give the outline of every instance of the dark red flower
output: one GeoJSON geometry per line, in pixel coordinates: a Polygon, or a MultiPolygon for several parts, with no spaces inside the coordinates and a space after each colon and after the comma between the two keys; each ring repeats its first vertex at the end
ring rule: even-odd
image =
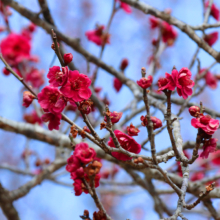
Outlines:
{"type": "Polygon", "coordinates": [[[146,89],[150,87],[151,86],[153,81],[153,78],[150,74],[147,78],[143,77],[138,81],[137,82],[137,83],[141,88],[146,89]]]}
{"type": "Polygon", "coordinates": [[[87,76],[78,72],[77,70],[73,71],[70,70],[69,73],[69,77],[67,83],[63,86],[61,87],[61,91],[66,97],[70,98],[75,102],[84,101],[82,100],[87,100],[91,95],[92,94],[90,89],[89,88],[91,81],[87,76]]]}
{"type": "MultiPolygon", "coordinates": [[[[150,118],[153,124],[153,130],[157,129],[158,128],[162,127],[162,121],[159,119],[153,116],[150,117],[150,118]]],[[[141,116],[140,120],[142,121],[142,126],[147,126],[148,125],[148,121],[146,116],[141,116]]]]}
{"type": "Polygon", "coordinates": [[[28,107],[29,107],[32,102],[35,98],[35,96],[31,93],[29,91],[25,91],[23,94],[23,106],[27,108],[28,107]]]}
{"type": "Polygon", "coordinates": [[[129,127],[128,125],[127,128],[126,127],[129,136],[138,136],[138,133],[141,131],[139,129],[134,126],[133,126],[132,122],[129,127]]]}
{"type": "Polygon", "coordinates": [[[206,116],[202,116],[198,118],[195,118],[191,119],[191,125],[196,128],[200,128],[206,133],[209,135],[213,135],[216,130],[218,129],[219,125],[219,121],[214,119],[207,115],[206,116]]]}
{"type": "MultiPolygon", "coordinates": [[[[141,145],[139,144],[131,137],[118,130],[115,130],[114,132],[122,148],[123,148],[127,151],[138,154],[141,150],[141,145]]],[[[124,161],[129,160],[133,159],[132,158],[122,153],[114,152],[112,152],[112,154],[115,158],[124,161]]],[[[110,136],[110,139],[108,143],[109,146],[115,148],[115,146],[112,138],[110,136]]]]}
{"type": "Polygon", "coordinates": [[[42,90],[38,95],[38,101],[41,107],[46,111],[48,111],[55,114],[60,114],[63,110],[66,105],[66,101],[64,100],[62,95],[58,89],[59,88],[48,86],[47,86],[42,89],[42,90]]]}
{"type": "Polygon", "coordinates": [[[41,120],[44,122],[49,122],[48,126],[49,130],[54,130],[52,129],[59,130],[60,121],[62,117],[62,116],[63,115],[59,114],[46,113],[42,115],[41,120]]]}
{"type": "Polygon", "coordinates": [[[207,142],[206,140],[203,146],[203,151],[200,155],[200,158],[201,156],[204,160],[204,158],[208,158],[210,152],[211,153],[216,151],[217,141],[219,139],[213,138],[209,139],[207,142]]]}
{"type": "MultiPolygon", "coordinates": [[[[110,113],[110,118],[112,123],[114,124],[118,122],[121,118],[123,113],[122,112],[118,112],[115,111],[111,112],[110,113]]],[[[107,121],[107,119],[105,115],[104,120],[106,123],[107,121]]]]}
{"type": "Polygon", "coordinates": [[[57,87],[62,86],[67,82],[69,71],[67,65],[66,67],[62,67],[62,71],[61,71],[59,66],[54,66],[50,68],[48,73],[47,76],[48,80],[49,78],[49,82],[52,86],[57,87]]]}
{"type": "Polygon", "coordinates": [[[118,78],[114,78],[114,87],[117,92],[119,92],[121,89],[123,85],[123,84],[118,78]]]}
{"type": "Polygon", "coordinates": [[[212,33],[205,35],[204,40],[209,46],[211,46],[215,44],[215,43],[218,39],[218,32],[212,32],[212,33]]]}
{"type": "Polygon", "coordinates": [[[69,64],[72,60],[73,59],[73,55],[70,53],[66,53],[68,54],[64,54],[64,58],[63,56],[65,64],[69,64]]]}
{"type": "Polygon", "coordinates": [[[7,37],[3,39],[0,45],[1,51],[2,54],[5,59],[10,65],[14,66],[21,62],[24,59],[28,59],[30,58],[30,54],[31,46],[29,40],[25,37],[21,35],[13,33],[10,33],[7,37]]]}
{"type": "Polygon", "coordinates": [[[84,34],[87,36],[88,40],[93,42],[98,45],[101,46],[107,43],[109,44],[110,43],[109,38],[110,40],[110,36],[109,34],[104,32],[105,27],[103,26],[105,25],[99,25],[101,26],[97,26],[95,30],[88,31],[84,34]]]}
{"type": "Polygon", "coordinates": [[[90,162],[96,157],[96,153],[94,149],[93,148],[89,148],[89,145],[86,143],[82,143],[84,142],[80,143],[76,145],[74,155],[79,159],[81,163],[86,164],[90,162]]]}

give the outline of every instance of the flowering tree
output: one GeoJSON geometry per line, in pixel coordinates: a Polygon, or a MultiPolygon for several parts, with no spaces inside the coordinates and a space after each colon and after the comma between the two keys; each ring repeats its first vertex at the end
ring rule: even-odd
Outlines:
{"type": "MultiPolygon", "coordinates": [[[[13,0],[0,0],[0,10],[4,23],[0,28],[2,34],[0,59],[4,65],[2,77],[14,76],[22,85],[23,99],[23,116],[25,123],[0,117],[0,129],[20,134],[28,138],[22,148],[21,159],[6,159],[10,149],[2,148],[3,157],[0,168],[22,175],[32,176],[32,179],[13,189],[3,183],[6,175],[0,184],[0,206],[7,219],[18,220],[20,211],[15,207],[14,202],[32,192],[36,186],[47,180],[63,185],[71,187],[76,197],[85,195],[92,198],[97,209],[93,210],[86,204],[80,215],[71,216],[71,219],[103,220],[120,219],[133,219],[125,213],[119,217],[115,211],[119,205],[113,200],[105,202],[109,199],[123,192],[127,194],[132,193],[131,186],[139,186],[151,196],[156,218],[148,215],[148,219],[190,219],[194,215],[199,219],[220,219],[219,199],[220,195],[219,181],[220,177],[218,167],[220,163],[219,145],[217,137],[220,113],[210,107],[210,100],[201,98],[201,94],[205,95],[207,86],[216,91],[220,76],[212,73],[212,67],[220,62],[219,52],[212,47],[218,39],[218,32],[206,33],[209,28],[219,28],[219,7],[212,1],[202,1],[203,12],[203,22],[195,27],[172,16],[171,9],[159,10],[139,0],[112,0],[113,7],[106,25],[98,23],[93,30],[87,29],[81,39],[71,37],[57,27],[46,0],[38,0],[39,11],[35,12],[13,0]],[[150,51],[147,67],[137,68],[138,72],[134,80],[126,76],[128,70],[133,60],[122,58],[117,69],[104,62],[104,51],[111,47],[111,42],[114,37],[111,33],[114,18],[120,11],[139,20],[143,14],[147,14],[148,31],[157,38],[148,38],[150,51]],[[189,63],[184,62],[177,68],[171,64],[163,66],[162,60],[165,52],[174,51],[180,36],[186,34],[197,48],[189,63]],[[39,57],[32,54],[32,49],[35,45],[34,36],[38,28],[45,30],[50,36],[51,43],[46,46],[53,52],[50,63],[46,62],[46,72],[39,70],[39,57]],[[30,150],[30,138],[47,143],[55,147],[54,159],[39,156],[36,149],[30,150]],[[13,30],[11,26],[15,11],[21,16],[28,19],[29,23],[19,31],[13,30]],[[128,88],[122,99],[126,99],[127,107],[122,102],[122,109],[113,94],[111,87],[120,95],[123,89],[128,88]],[[93,55],[82,46],[83,39],[99,49],[98,56],[93,55]],[[215,61],[207,67],[203,67],[204,60],[199,57],[199,50],[206,51],[205,56],[212,57],[215,61]],[[113,76],[112,84],[107,82],[105,89],[102,82],[106,79],[106,73],[113,76]],[[168,140],[169,147],[164,146],[164,139],[168,140]],[[190,131],[193,135],[192,140],[188,139],[190,131]],[[104,77],[100,74],[100,70],[105,70],[104,77]],[[31,107],[33,112],[27,113],[31,107]],[[84,57],[79,59],[78,54],[84,57]],[[71,178],[71,184],[67,183],[71,178]],[[65,178],[60,179],[64,174],[65,178]]],[[[84,13],[89,17],[90,1],[82,1],[84,13]]],[[[136,219],[146,219],[144,214],[138,214],[136,219]]],[[[133,202],[138,200],[138,196],[132,195],[133,202]]],[[[83,30],[83,21],[78,29],[83,30]]],[[[8,86],[11,78],[7,78],[8,86]]]]}

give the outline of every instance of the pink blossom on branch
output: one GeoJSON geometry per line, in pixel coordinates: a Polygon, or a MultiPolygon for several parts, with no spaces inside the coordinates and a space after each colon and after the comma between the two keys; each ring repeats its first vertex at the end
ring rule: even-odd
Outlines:
{"type": "Polygon", "coordinates": [[[15,66],[22,61],[24,60],[22,59],[28,59],[30,58],[30,54],[31,46],[29,40],[25,37],[21,35],[13,33],[10,33],[7,37],[3,39],[0,45],[1,51],[2,54],[5,59],[10,65],[15,66]]]}
{"type": "MultiPolygon", "coordinates": [[[[131,137],[118,130],[115,130],[114,132],[121,146],[121,147],[130,152],[138,154],[141,150],[141,145],[139,144],[131,137]]],[[[116,159],[124,161],[129,160],[133,159],[132,158],[122,153],[114,152],[112,152],[112,157],[113,155],[116,159]]],[[[112,138],[110,136],[110,139],[108,143],[109,146],[115,148],[115,146],[112,138]]]]}
{"type": "Polygon", "coordinates": [[[76,70],[72,71],[70,69],[68,80],[66,84],[62,86],[60,90],[63,94],[65,96],[72,99],[75,102],[84,101],[82,100],[87,100],[91,95],[92,94],[90,89],[89,88],[91,81],[86,75],[80,73],[76,70]]]}
{"type": "Polygon", "coordinates": [[[60,114],[46,113],[42,115],[41,120],[44,122],[49,122],[48,126],[49,130],[54,130],[52,129],[59,130],[60,121],[62,117],[62,115],[60,114]]]}
{"type": "Polygon", "coordinates": [[[204,160],[204,158],[208,158],[210,152],[211,153],[216,151],[217,141],[219,139],[213,138],[209,139],[207,142],[206,140],[203,146],[203,151],[200,155],[200,158],[201,156],[204,160]]]}
{"type": "Polygon", "coordinates": [[[89,148],[89,145],[87,143],[83,143],[83,142],[81,143],[76,145],[74,154],[77,159],[82,163],[84,164],[88,164],[90,162],[96,157],[96,153],[94,149],[93,148],[89,148]]]}
{"type": "Polygon", "coordinates": [[[191,119],[191,125],[196,128],[200,128],[206,133],[209,135],[213,135],[216,130],[218,129],[219,125],[219,121],[215,119],[211,118],[211,116],[207,115],[203,116],[202,116],[198,118],[195,118],[191,119]]]}
{"type": "Polygon", "coordinates": [[[97,26],[95,30],[88,31],[84,34],[87,36],[88,40],[93,42],[99,46],[101,46],[107,43],[108,45],[110,42],[110,36],[109,34],[104,32],[105,27],[103,26],[105,25],[99,25],[101,26],[97,26]]]}
{"type": "Polygon", "coordinates": [[[48,80],[49,78],[49,82],[52,86],[56,87],[63,86],[67,81],[69,73],[68,67],[66,66],[67,67],[62,67],[62,69],[61,71],[59,66],[54,66],[50,68],[48,73],[47,76],[48,80]]]}
{"type": "Polygon", "coordinates": [[[42,89],[42,90],[38,95],[38,101],[40,105],[44,110],[44,111],[48,112],[48,111],[55,114],[60,114],[63,110],[66,105],[66,101],[64,100],[63,96],[60,91],[55,87],[47,86],[42,89]]]}
{"type": "MultiPolygon", "coordinates": [[[[192,75],[190,70],[189,69],[184,67],[184,68],[181,69],[177,75],[177,71],[175,71],[175,77],[177,89],[177,93],[185,99],[189,98],[187,97],[191,95],[192,95],[192,88],[194,85],[195,84],[194,81],[191,80],[191,75],[192,75]]],[[[172,73],[173,75],[173,72],[172,73]]]]}
{"type": "Polygon", "coordinates": [[[161,26],[162,32],[162,39],[165,44],[166,42],[168,46],[172,46],[174,43],[178,35],[177,33],[171,25],[164,21],[163,21],[161,26]]]}
{"type": "Polygon", "coordinates": [[[139,80],[138,79],[137,83],[141,88],[145,89],[149,88],[152,84],[153,80],[153,78],[150,74],[147,78],[143,77],[139,80]]]}

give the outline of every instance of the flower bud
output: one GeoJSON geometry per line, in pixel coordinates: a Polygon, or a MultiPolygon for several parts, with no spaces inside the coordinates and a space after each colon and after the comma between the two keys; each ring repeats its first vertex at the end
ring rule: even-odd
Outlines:
{"type": "Polygon", "coordinates": [[[125,70],[129,63],[128,59],[124,58],[121,62],[120,68],[123,72],[125,70]]]}
{"type": "Polygon", "coordinates": [[[29,107],[33,100],[34,98],[35,100],[35,97],[31,92],[27,91],[26,90],[23,94],[23,106],[27,108],[28,107],[29,107]]]}
{"type": "Polygon", "coordinates": [[[83,100],[85,101],[81,101],[79,106],[78,107],[79,111],[81,111],[85,114],[89,114],[92,110],[92,108],[93,102],[90,100],[83,100]]]}
{"type": "Polygon", "coordinates": [[[127,127],[127,131],[129,136],[138,136],[138,133],[141,131],[139,129],[134,126],[133,125],[131,122],[130,126],[127,127]]]}
{"type": "Polygon", "coordinates": [[[48,158],[47,157],[44,161],[45,164],[50,164],[50,159],[48,158]]]}
{"type": "Polygon", "coordinates": [[[152,84],[153,78],[151,75],[146,78],[142,77],[144,78],[142,78],[138,81],[137,82],[137,83],[141,88],[146,89],[150,87],[152,84]]]}
{"type": "MultiPolygon", "coordinates": [[[[153,116],[150,117],[150,118],[153,124],[153,130],[157,129],[158,128],[162,127],[162,121],[159,119],[153,116]]],[[[142,124],[141,122],[142,126],[147,126],[148,125],[148,121],[146,116],[141,116],[141,118],[140,118],[142,122],[142,124]]]]}
{"type": "Polygon", "coordinates": [[[197,106],[191,106],[189,109],[189,111],[190,115],[194,117],[198,117],[200,112],[200,108],[197,106]]]}
{"type": "MultiPolygon", "coordinates": [[[[109,115],[112,123],[114,124],[118,122],[121,118],[123,113],[122,112],[118,112],[114,111],[109,113],[111,114],[109,115]]],[[[105,115],[104,120],[106,123],[107,121],[107,119],[105,115]]]]}
{"type": "Polygon", "coordinates": [[[3,74],[7,76],[8,75],[10,74],[10,71],[5,68],[3,70],[3,74]]]}
{"type": "Polygon", "coordinates": [[[70,53],[66,53],[68,54],[64,54],[64,58],[63,56],[65,64],[69,64],[72,60],[73,59],[73,55],[70,53]]]}

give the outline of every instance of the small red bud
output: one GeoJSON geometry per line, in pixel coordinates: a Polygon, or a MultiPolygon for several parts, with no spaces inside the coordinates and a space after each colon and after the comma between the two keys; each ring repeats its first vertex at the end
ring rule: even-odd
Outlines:
{"type": "Polygon", "coordinates": [[[73,59],[73,55],[70,53],[66,53],[68,54],[64,54],[64,58],[63,56],[65,64],[69,64],[72,60],[73,59]]]}

